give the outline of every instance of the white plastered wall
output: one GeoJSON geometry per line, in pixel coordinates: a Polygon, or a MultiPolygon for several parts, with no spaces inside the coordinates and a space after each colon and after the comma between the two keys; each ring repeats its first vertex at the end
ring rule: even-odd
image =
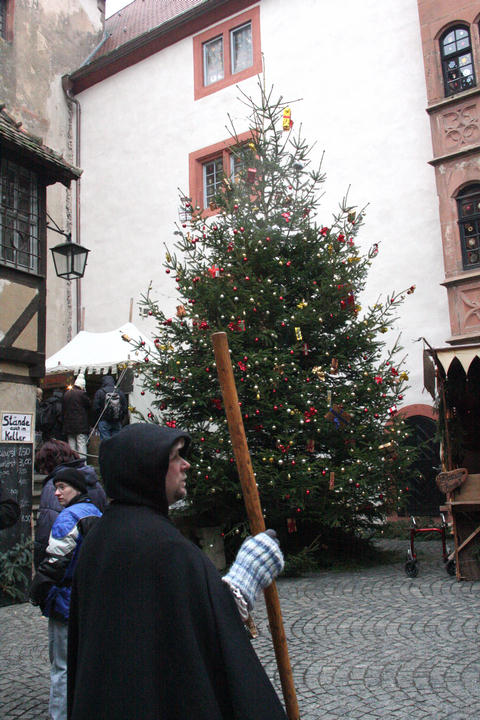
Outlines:
{"type": "MultiPolygon", "coordinates": [[[[359,239],[365,248],[377,242],[380,248],[361,304],[374,303],[379,295],[416,285],[416,293],[407,297],[395,330],[384,337],[390,343],[401,330],[412,387],[406,394],[405,403],[430,403],[430,397],[422,389],[422,345],[413,341],[423,335],[434,345],[443,343],[449,332],[446,292],[440,285],[443,275],[438,205],[431,159],[431,141],[426,107],[425,84],[416,0],[372,0],[319,3],[314,0],[263,0],[260,4],[262,48],[265,57],[266,79],[287,102],[301,97],[302,102],[291,104],[295,130],[300,122],[308,142],[317,142],[315,153],[318,160],[325,150],[323,168],[328,174],[319,220],[326,225],[350,185],[349,202],[361,207],[368,203],[366,222],[359,239]]],[[[193,49],[190,37],[94,86],[77,96],[82,104],[82,242],[92,250],[82,288],[86,330],[106,331],[128,320],[130,298],[134,298],[133,322],[147,331],[149,321],[141,322],[135,305],[152,280],[152,294],[169,314],[176,312],[175,282],[162,268],[165,255],[164,243],[172,247],[178,204],[177,186],[188,193],[188,154],[226,138],[227,111],[233,116],[238,132],[245,130],[244,107],[237,101],[238,90],[233,86],[193,102],[193,49]]],[[[255,94],[256,78],[241,82],[242,90],[255,94]]]]}

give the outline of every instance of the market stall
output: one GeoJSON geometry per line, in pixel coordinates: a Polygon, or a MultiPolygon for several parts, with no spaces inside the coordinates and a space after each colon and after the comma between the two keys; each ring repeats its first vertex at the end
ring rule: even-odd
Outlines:
{"type": "MultiPolygon", "coordinates": [[[[66,388],[81,371],[85,374],[88,395],[92,398],[96,390],[100,386],[103,374],[111,374],[128,397],[130,407],[134,407],[143,413],[148,411],[146,398],[140,394],[142,389],[135,376],[133,368],[152,348],[151,341],[131,323],[128,322],[115,330],[99,333],[81,331],[66,345],[46,360],[46,375],[44,385],[45,391],[57,387],[66,388]],[[142,351],[136,350],[132,342],[143,342],[142,351]]],[[[131,421],[135,421],[135,417],[131,415],[131,421]]]]}
{"type": "Polygon", "coordinates": [[[438,487],[447,494],[447,507],[451,515],[455,545],[455,555],[457,579],[473,580],[480,578],[480,351],[480,344],[436,349],[430,347],[426,352],[425,386],[437,399],[439,414],[438,428],[442,446],[442,471],[437,478],[438,487]]]}

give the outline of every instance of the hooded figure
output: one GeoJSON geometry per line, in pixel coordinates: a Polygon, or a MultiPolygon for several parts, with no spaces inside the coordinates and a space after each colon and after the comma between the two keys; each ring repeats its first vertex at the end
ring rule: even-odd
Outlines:
{"type": "MultiPolygon", "coordinates": [[[[231,591],[209,559],[177,530],[168,519],[172,462],[181,438],[185,444],[179,451],[183,456],[190,442],[188,434],[180,430],[149,424],[135,424],[126,427],[111,438],[102,442],[100,449],[100,469],[111,503],[84,542],[74,578],[70,608],[68,682],[68,717],[72,720],[103,718],[110,720],[268,720],[286,720],[285,712],[251,645],[231,591]]],[[[176,462],[186,470],[191,466],[180,455],[176,462]]]]}

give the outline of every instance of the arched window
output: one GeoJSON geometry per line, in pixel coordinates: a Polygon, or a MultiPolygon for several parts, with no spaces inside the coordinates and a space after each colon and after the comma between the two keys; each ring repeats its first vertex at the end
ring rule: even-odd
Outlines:
{"type": "Polygon", "coordinates": [[[462,249],[463,269],[470,269],[480,266],[480,183],[476,183],[469,185],[460,192],[457,198],[459,225],[462,249]]]}
{"type": "Polygon", "coordinates": [[[445,93],[448,96],[470,89],[476,85],[471,46],[470,34],[467,27],[460,26],[456,26],[447,30],[440,39],[440,45],[445,93]]]}

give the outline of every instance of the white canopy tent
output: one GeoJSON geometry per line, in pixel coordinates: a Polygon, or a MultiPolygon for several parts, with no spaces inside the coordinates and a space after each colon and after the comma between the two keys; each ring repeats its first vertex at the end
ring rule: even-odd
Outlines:
{"type": "Polygon", "coordinates": [[[104,374],[111,373],[115,374],[126,365],[133,364],[141,360],[152,348],[152,342],[145,336],[131,323],[126,323],[119,328],[108,332],[96,333],[85,331],[81,331],[66,345],[46,360],[46,370],[47,376],[56,373],[72,372],[76,374],[82,371],[92,374],[104,374]],[[132,341],[143,341],[145,345],[142,351],[136,350],[128,340],[129,337],[132,341]]]}
{"type": "MultiPolygon", "coordinates": [[[[66,345],[46,360],[46,373],[49,377],[63,373],[72,373],[76,375],[83,371],[86,375],[111,374],[119,376],[124,369],[142,360],[154,347],[151,341],[145,336],[131,323],[126,323],[120,327],[112,331],[100,333],[81,331],[66,345]],[[136,349],[129,340],[145,343],[141,351],[136,349]]],[[[142,389],[139,382],[134,379],[133,384],[133,390],[129,395],[129,405],[146,414],[148,410],[149,396],[140,394],[142,389]]],[[[133,415],[130,421],[135,421],[133,415]]]]}

